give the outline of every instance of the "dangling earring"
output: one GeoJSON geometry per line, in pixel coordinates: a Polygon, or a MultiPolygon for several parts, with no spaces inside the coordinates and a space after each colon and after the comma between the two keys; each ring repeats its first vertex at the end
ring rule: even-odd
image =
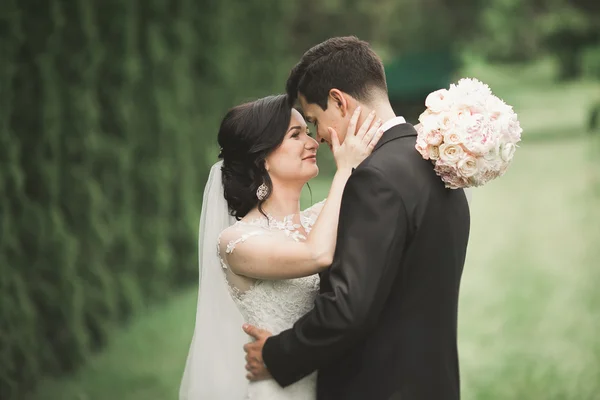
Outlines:
{"type": "Polygon", "coordinates": [[[267,186],[263,183],[258,187],[256,194],[257,198],[261,201],[265,199],[267,195],[269,190],[267,186]]]}

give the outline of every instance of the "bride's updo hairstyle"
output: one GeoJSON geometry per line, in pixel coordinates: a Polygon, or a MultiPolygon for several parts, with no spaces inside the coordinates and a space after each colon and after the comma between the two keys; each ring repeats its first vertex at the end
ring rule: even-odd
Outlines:
{"type": "Polygon", "coordinates": [[[229,110],[222,121],[218,135],[218,142],[221,149],[219,156],[223,161],[222,171],[224,194],[232,216],[239,220],[256,206],[262,211],[262,204],[270,195],[273,189],[271,180],[265,168],[265,159],[269,154],[280,146],[284,139],[291,120],[292,107],[289,103],[286,95],[278,95],[263,98],[237,106],[229,110]],[[269,190],[263,200],[259,200],[256,193],[259,187],[263,182],[269,190]]]}

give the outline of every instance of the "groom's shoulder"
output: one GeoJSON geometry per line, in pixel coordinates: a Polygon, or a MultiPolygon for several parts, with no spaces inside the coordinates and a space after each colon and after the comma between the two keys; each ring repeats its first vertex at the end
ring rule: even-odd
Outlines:
{"type": "Polygon", "coordinates": [[[385,142],[374,151],[372,155],[365,160],[361,167],[372,168],[376,168],[386,175],[397,177],[412,176],[418,169],[432,170],[431,163],[423,159],[420,154],[416,149],[416,132],[414,128],[411,124],[402,124],[393,128],[382,137],[385,142]]]}
{"type": "Polygon", "coordinates": [[[376,171],[379,176],[391,186],[396,188],[399,193],[412,193],[419,192],[424,186],[435,185],[439,184],[439,180],[430,161],[424,159],[416,149],[416,133],[411,124],[402,124],[396,128],[391,137],[386,137],[387,141],[373,152],[358,168],[361,169],[376,171]]]}

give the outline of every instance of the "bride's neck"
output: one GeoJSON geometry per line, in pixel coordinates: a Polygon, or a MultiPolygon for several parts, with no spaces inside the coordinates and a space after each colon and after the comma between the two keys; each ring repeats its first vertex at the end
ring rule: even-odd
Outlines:
{"type": "Polygon", "coordinates": [[[268,199],[263,203],[262,207],[264,211],[270,214],[276,219],[283,218],[290,215],[300,213],[300,199],[302,188],[302,186],[294,185],[283,185],[274,183],[272,192],[268,199]]]}

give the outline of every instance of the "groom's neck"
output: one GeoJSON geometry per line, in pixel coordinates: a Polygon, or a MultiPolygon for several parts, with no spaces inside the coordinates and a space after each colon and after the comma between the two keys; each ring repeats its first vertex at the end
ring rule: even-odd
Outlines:
{"type": "MultiPolygon", "coordinates": [[[[377,118],[381,119],[384,123],[392,118],[396,117],[395,112],[390,103],[387,91],[385,91],[375,87],[369,89],[368,97],[366,96],[369,100],[362,104],[364,110],[373,110],[376,112],[377,118]]],[[[362,113],[366,116],[368,112],[362,113]]]]}
{"type": "Polygon", "coordinates": [[[377,118],[381,119],[384,123],[392,118],[396,117],[395,111],[393,109],[391,105],[387,99],[383,100],[383,99],[378,101],[374,101],[369,104],[361,105],[366,112],[360,114],[368,115],[368,111],[374,110],[377,116],[377,118]]]}

